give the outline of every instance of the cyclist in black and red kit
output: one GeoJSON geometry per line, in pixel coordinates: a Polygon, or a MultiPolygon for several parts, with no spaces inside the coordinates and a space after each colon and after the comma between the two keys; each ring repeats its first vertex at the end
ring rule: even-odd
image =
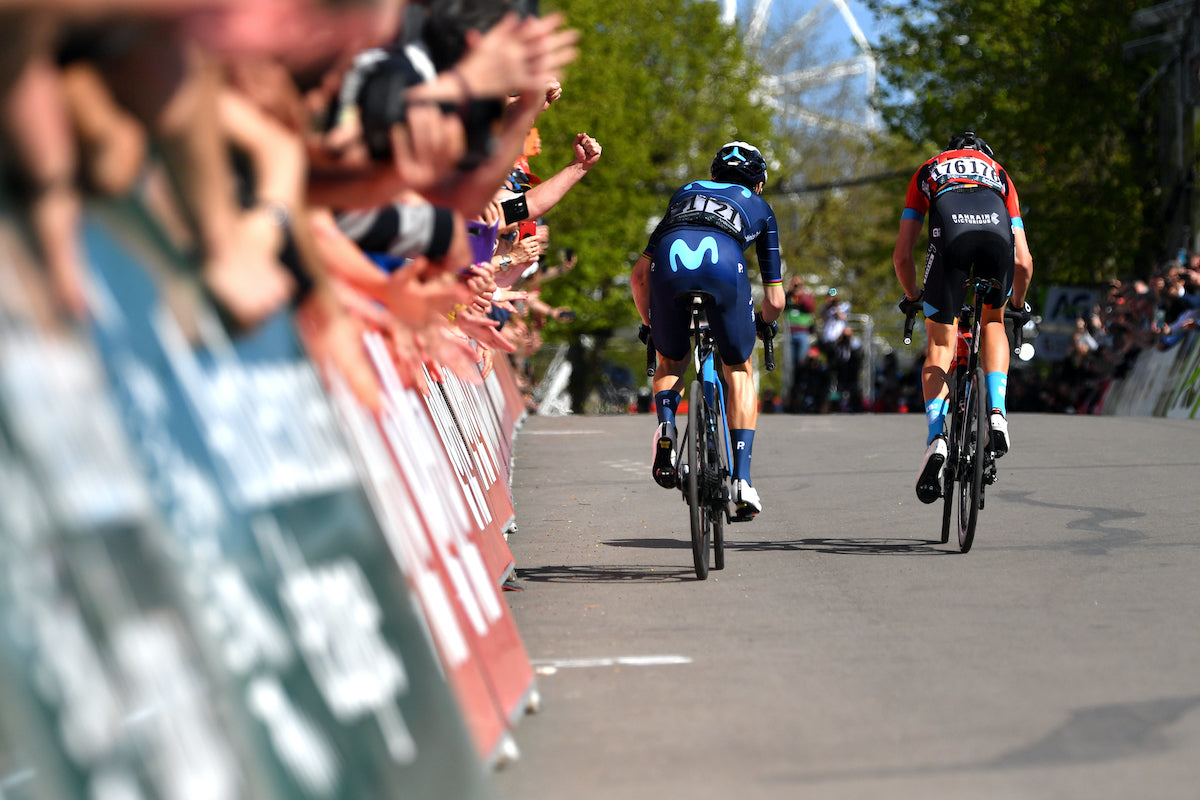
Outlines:
{"type": "Polygon", "coordinates": [[[895,270],[905,295],[901,302],[902,311],[923,300],[929,348],[922,375],[928,431],[927,447],[915,489],[920,500],[930,504],[942,495],[942,475],[948,451],[944,428],[948,404],[947,376],[956,348],[957,318],[964,301],[965,282],[970,276],[998,278],[1004,286],[986,297],[981,329],[981,357],[991,405],[989,416],[991,447],[997,456],[1006,454],[1011,444],[1007,421],[1006,396],[1009,350],[1003,315],[1006,302],[1028,314],[1025,297],[1032,275],[1032,260],[1024,229],[1016,187],[985,141],[970,130],[952,138],[946,150],[925,162],[915,173],[909,185],[893,257],[895,270]],[[929,242],[922,294],[917,285],[913,252],[927,213],[929,217],[929,242]]]}

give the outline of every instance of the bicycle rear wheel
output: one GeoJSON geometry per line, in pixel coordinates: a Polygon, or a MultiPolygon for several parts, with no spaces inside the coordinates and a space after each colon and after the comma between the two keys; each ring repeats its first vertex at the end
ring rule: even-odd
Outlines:
{"type": "Polygon", "coordinates": [[[959,371],[956,367],[948,373],[947,380],[949,389],[946,428],[948,435],[948,450],[943,483],[943,513],[940,543],[945,544],[949,541],[955,494],[954,490],[959,460],[959,443],[962,439],[960,428],[962,416],[957,392],[960,385],[959,371]]]}
{"type": "Polygon", "coordinates": [[[983,401],[984,376],[982,368],[977,368],[967,389],[962,442],[962,467],[959,493],[959,536],[960,552],[967,553],[972,545],[977,525],[982,489],[984,459],[986,413],[983,401]]]}
{"type": "Polygon", "coordinates": [[[710,545],[710,519],[703,492],[703,473],[706,459],[705,454],[709,445],[709,433],[707,425],[707,409],[704,399],[703,386],[700,381],[692,381],[689,395],[689,418],[687,496],[690,514],[692,551],[696,576],[701,580],[706,579],[709,571],[708,553],[710,545]]]}

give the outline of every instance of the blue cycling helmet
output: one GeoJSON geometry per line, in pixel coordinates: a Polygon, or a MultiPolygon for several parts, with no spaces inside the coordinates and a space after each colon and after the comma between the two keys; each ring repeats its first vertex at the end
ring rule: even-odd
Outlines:
{"type": "Polygon", "coordinates": [[[767,166],[764,158],[756,147],[741,141],[734,141],[721,146],[711,164],[710,173],[714,180],[741,185],[753,189],[760,183],[765,183],[767,176],[767,166]]]}
{"type": "Polygon", "coordinates": [[[988,144],[972,130],[967,130],[962,133],[952,137],[946,149],[949,150],[974,149],[982,152],[991,158],[994,158],[994,153],[988,144]]]}

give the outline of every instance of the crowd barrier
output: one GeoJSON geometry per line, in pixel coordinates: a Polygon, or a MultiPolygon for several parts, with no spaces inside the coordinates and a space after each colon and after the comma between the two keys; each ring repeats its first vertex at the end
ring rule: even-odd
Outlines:
{"type": "Polygon", "coordinates": [[[509,479],[513,442],[525,406],[503,358],[486,380],[429,379],[425,392],[403,387],[382,340],[369,334],[364,342],[386,394],[378,415],[359,404],[331,366],[313,367],[296,323],[307,311],[281,313],[247,335],[230,336],[172,249],[136,205],[89,207],[81,239],[94,275],[92,320],[85,324],[65,324],[17,226],[0,208],[0,769],[0,796],[127,798],[492,798],[489,770],[517,755],[513,727],[538,701],[533,669],[501,591],[515,565],[505,537],[515,524],[509,479]]]}
{"type": "Polygon", "coordinates": [[[1153,416],[1195,419],[1200,405],[1200,333],[1194,331],[1172,348],[1165,350],[1149,349],[1140,353],[1133,366],[1123,378],[1113,380],[1103,398],[1101,413],[1107,415],[1132,416],[1153,416]]]}

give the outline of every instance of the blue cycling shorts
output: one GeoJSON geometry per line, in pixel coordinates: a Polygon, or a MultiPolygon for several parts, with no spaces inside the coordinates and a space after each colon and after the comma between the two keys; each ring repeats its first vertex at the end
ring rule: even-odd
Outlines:
{"type": "Polygon", "coordinates": [[[707,292],[715,297],[715,307],[708,308],[707,317],[722,361],[728,365],[742,364],[752,356],[756,338],[753,300],[743,252],[733,239],[711,228],[680,228],[665,233],[655,248],[650,270],[650,321],[655,347],[666,358],[677,361],[686,359],[690,350],[690,309],[677,304],[676,299],[681,293],[698,290],[707,292]]]}

